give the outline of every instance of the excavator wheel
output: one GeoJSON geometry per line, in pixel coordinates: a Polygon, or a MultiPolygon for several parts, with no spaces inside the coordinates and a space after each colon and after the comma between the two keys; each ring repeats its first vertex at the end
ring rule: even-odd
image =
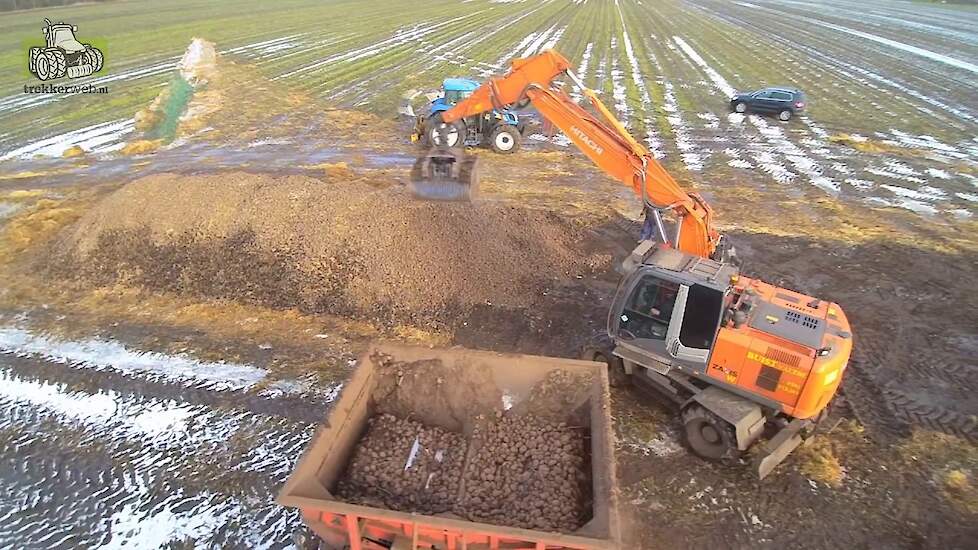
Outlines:
{"type": "Polygon", "coordinates": [[[477,156],[467,155],[459,150],[442,148],[431,150],[416,161],[412,169],[409,187],[415,197],[427,200],[454,201],[471,201],[477,197],[480,178],[479,160],[477,156]]]}
{"type": "Polygon", "coordinates": [[[607,364],[608,370],[609,386],[616,388],[624,388],[631,385],[631,377],[626,373],[622,359],[612,354],[613,344],[608,334],[603,332],[595,335],[582,350],[579,356],[582,360],[598,362],[607,364]]]}
{"type": "Polygon", "coordinates": [[[692,405],[682,412],[682,417],[686,439],[689,446],[696,455],[708,460],[721,462],[731,460],[740,455],[733,427],[713,413],[699,405],[692,405]]]}

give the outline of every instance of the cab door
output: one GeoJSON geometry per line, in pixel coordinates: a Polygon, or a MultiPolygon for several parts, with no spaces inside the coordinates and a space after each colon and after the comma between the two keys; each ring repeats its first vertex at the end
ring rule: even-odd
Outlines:
{"type": "Polygon", "coordinates": [[[635,278],[630,286],[623,289],[624,294],[615,305],[614,310],[619,312],[617,318],[611,319],[609,325],[617,344],[638,357],[647,358],[647,360],[635,361],[654,369],[658,366],[648,364],[649,360],[660,363],[659,370],[668,369],[672,362],[667,350],[667,339],[670,324],[681,285],[656,273],[646,272],[635,278]]]}
{"type": "Polygon", "coordinates": [[[664,373],[674,367],[693,372],[705,372],[721,319],[724,296],[722,291],[697,284],[687,285],[663,275],[659,271],[645,270],[620,288],[612,307],[613,316],[609,320],[609,330],[618,347],[615,355],[664,373]]]}

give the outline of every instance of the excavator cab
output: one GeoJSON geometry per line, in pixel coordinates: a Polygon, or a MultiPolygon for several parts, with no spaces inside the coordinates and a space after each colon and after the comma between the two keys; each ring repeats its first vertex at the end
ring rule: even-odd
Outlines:
{"type": "Polygon", "coordinates": [[[623,278],[612,308],[613,315],[609,317],[609,333],[622,352],[644,365],[663,374],[674,368],[695,372],[705,373],[707,359],[723,317],[727,280],[737,273],[733,267],[704,259],[699,259],[672,249],[662,249],[655,252],[656,263],[646,263],[632,268],[629,275],[623,278]],[[714,271],[714,279],[691,276],[687,270],[689,261],[697,263],[700,269],[714,271]]]}

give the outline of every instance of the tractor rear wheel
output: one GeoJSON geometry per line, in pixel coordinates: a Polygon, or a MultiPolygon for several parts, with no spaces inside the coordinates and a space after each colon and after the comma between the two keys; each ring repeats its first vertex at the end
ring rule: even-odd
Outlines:
{"type": "Polygon", "coordinates": [[[465,129],[464,124],[460,121],[449,123],[441,122],[439,117],[430,118],[426,127],[426,136],[429,144],[436,147],[460,148],[464,147],[465,133],[465,129]]]}
{"type": "Polygon", "coordinates": [[[49,63],[50,79],[56,79],[62,77],[66,74],[67,68],[67,60],[63,51],[59,49],[51,49],[46,51],[44,55],[48,58],[49,63]]]}
{"type": "Polygon", "coordinates": [[[738,449],[733,426],[705,408],[699,405],[692,405],[683,411],[682,416],[687,443],[694,453],[705,459],[713,461],[726,461],[737,457],[741,454],[738,449]]]}
{"type": "Polygon", "coordinates": [[[492,150],[498,153],[508,154],[517,151],[519,148],[521,136],[519,132],[515,127],[508,125],[499,125],[493,131],[490,138],[490,146],[492,150]]]}

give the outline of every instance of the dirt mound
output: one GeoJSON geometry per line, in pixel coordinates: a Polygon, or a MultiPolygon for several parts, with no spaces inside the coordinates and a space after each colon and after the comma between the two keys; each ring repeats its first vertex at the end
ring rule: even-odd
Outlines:
{"type": "Polygon", "coordinates": [[[607,265],[608,257],[583,254],[584,229],[555,215],[497,203],[451,204],[414,201],[389,173],[378,179],[350,174],[323,181],[303,176],[276,177],[235,172],[201,176],[155,175],[132,182],[111,195],[63,232],[46,264],[49,271],[99,284],[121,283],[209,297],[249,300],[267,305],[364,317],[381,321],[435,324],[478,306],[528,308],[563,279],[572,280],[607,265]]]}

